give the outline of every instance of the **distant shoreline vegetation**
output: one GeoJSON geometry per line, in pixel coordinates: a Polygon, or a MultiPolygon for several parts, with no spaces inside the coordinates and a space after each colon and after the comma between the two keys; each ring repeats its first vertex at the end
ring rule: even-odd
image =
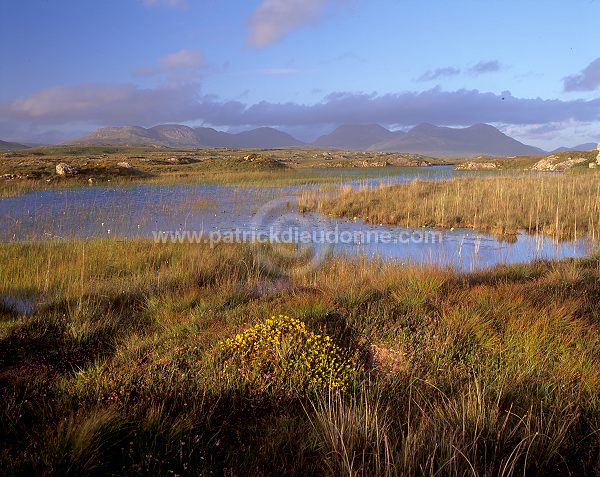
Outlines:
{"type": "Polygon", "coordinates": [[[358,151],[328,151],[309,149],[178,149],[138,147],[98,146],[55,146],[7,152],[0,157],[0,197],[11,197],[32,189],[41,189],[109,184],[150,183],[207,183],[270,186],[313,184],[343,181],[343,169],[354,169],[358,178],[362,176],[392,174],[400,167],[448,164],[448,161],[415,154],[369,153],[358,151]],[[63,163],[71,167],[74,172],[60,177],[56,171],[56,166],[63,163]]]}
{"type": "Polygon", "coordinates": [[[470,228],[489,233],[509,237],[523,230],[531,234],[544,234],[558,240],[575,240],[587,235],[594,239],[600,238],[600,176],[596,174],[562,174],[543,176],[532,176],[459,178],[437,181],[417,180],[407,184],[358,189],[343,187],[332,192],[306,191],[302,192],[299,203],[302,210],[312,210],[349,219],[359,218],[368,223],[380,223],[411,227],[470,228]]]}
{"type": "Polygon", "coordinates": [[[501,174],[534,170],[541,163],[549,170],[588,172],[588,163],[595,161],[596,153],[591,151],[575,152],[560,152],[547,157],[555,159],[546,161],[537,156],[466,158],[468,157],[439,158],[412,153],[389,153],[306,148],[258,149],[214,148],[205,149],[181,148],[177,149],[144,147],[106,146],[49,146],[1,153],[0,159],[0,197],[13,197],[29,190],[110,184],[151,183],[173,184],[178,183],[202,183],[271,186],[299,185],[342,182],[346,180],[394,175],[404,167],[452,165],[465,173],[481,170],[488,174],[501,174]],[[77,173],[59,176],[55,170],[58,164],[65,164],[77,173]],[[345,177],[351,169],[353,177],[345,177]]]}

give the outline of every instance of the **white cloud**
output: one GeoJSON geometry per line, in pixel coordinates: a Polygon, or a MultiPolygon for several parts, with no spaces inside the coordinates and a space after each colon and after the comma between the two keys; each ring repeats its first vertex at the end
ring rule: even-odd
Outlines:
{"type": "Polygon", "coordinates": [[[597,142],[600,138],[597,122],[582,122],[571,120],[562,121],[547,123],[527,125],[506,125],[499,127],[504,133],[518,140],[529,143],[533,143],[547,150],[552,150],[560,146],[573,147],[584,143],[597,142]]]}
{"type": "Polygon", "coordinates": [[[325,6],[332,0],[263,0],[252,14],[249,20],[249,33],[248,40],[249,44],[255,47],[265,47],[281,39],[292,30],[314,21],[322,16],[325,6]]]}
{"type": "Polygon", "coordinates": [[[134,76],[138,77],[147,76],[153,76],[163,74],[169,74],[185,72],[196,72],[205,65],[202,52],[198,50],[183,49],[179,51],[169,54],[159,59],[155,65],[148,66],[140,68],[134,71],[134,76]]]}
{"type": "Polygon", "coordinates": [[[134,85],[124,84],[104,84],[92,83],[86,84],[53,87],[7,103],[0,103],[0,122],[9,120],[54,125],[65,124],[71,122],[85,122],[105,124],[114,124],[145,123],[151,121],[178,120],[187,116],[186,111],[198,101],[196,85],[142,89],[134,85]]]}

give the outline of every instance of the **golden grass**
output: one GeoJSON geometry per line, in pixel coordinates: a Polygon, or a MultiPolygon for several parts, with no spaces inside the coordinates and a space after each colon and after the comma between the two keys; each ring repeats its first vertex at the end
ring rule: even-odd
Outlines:
{"type": "Polygon", "coordinates": [[[409,267],[357,258],[333,258],[309,275],[286,279],[261,268],[249,246],[164,245],[146,241],[97,240],[0,245],[0,297],[31,298],[36,306],[29,317],[15,311],[9,303],[0,308],[0,467],[8,474],[204,474],[228,472],[232,474],[407,475],[592,475],[598,471],[600,415],[600,303],[600,262],[598,258],[506,266],[468,274],[443,269],[409,267]],[[263,375],[258,387],[239,372],[218,344],[275,314],[283,314],[301,320],[314,333],[329,337],[356,359],[357,371],[346,392],[309,393],[294,380],[269,385],[270,374],[263,375]],[[368,359],[374,345],[380,350],[375,360],[368,359]]]}
{"type": "Polygon", "coordinates": [[[597,240],[600,234],[600,174],[566,175],[460,178],[435,182],[419,180],[406,184],[356,190],[346,187],[325,195],[312,191],[303,192],[300,205],[305,210],[316,210],[323,213],[352,219],[356,217],[369,223],[383,223],[411,227],[471,228],[500,235],[513,235],[522,230],[529,232],[549,235],[557,240],[569,240],[588,235],[597,240]]]}

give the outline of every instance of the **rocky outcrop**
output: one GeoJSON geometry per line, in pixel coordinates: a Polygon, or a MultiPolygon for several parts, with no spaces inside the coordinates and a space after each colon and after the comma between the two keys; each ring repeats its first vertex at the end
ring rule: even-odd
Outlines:
{"type": "Polygon", "coordinates": [[[65,163],[60,163],[56,165],[55,170],[57,175],[62,177],[71,176],[78,174],[79,171],[76,168],[65,163]]]}
{"type": "Polygon", "coordinates": [[[491,162],[469,162],[465,163],[459,164],[455,167],[455,170],[495,170],[499,168],[497,163],[491,162]]]}
{"type": "Polygon", "coordinates": [[[353,161],[351,164],[352,167],[368,168],[371,167],[385,167],[389,165],[387,161],[353,161]]]}
{"type": "Polygon", "coordinates": [[[387,161],[388,165],[400,167],[429,167],[433,164],[430,161],[419,159],[394,158],[387,161]]]}
{"type": "Polygon", "coordinates": [[[589,167],[590,169],[594,169],[600,167],[600,144],[599,142],[597,146],[598,154],[596,160],[593,162],[589,163],[589,167]]]}
{"type": "Polygon", "coordinates": [[[167,161],[174,164],[183,164],[181,165],[191,164],[198,161],[191,157],[170,157],[167,161]]]}
{"type": "Polygon", "coordinates": [[[263,161],[264,159],[262,156],[254,153],[244,156],[244,160],[252,162],[259,161],[263,161]]]}
{"type": "Polygon", "coordinates": [[[117,165],[117,167],[126,169],[130,169],[132,166],[127,162],[118,162],[117,165]]]}
{"type": "Polygon", "coordinates": [[[546,157],[535,163],[531,169],[535,171],[552,172],[564,171],[569,169],[576,165],[587,161],[588,159],[581,157],[575,158],[569,157],[565,160],[556,155],[551,155],[546,157]]]}

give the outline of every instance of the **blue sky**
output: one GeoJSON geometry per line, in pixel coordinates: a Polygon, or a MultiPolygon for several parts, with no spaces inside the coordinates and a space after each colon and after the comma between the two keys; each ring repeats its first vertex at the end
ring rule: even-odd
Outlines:
{"type": "Polygon", "coordinates": [[[235,130],[274,125],[308,141],[342,123],[379,123],[392,129],[405,129],[424,121],[440,125],[465,126],[478,122],[492,123],[519,140],[546,148],[600,140],[600,1],[504,1],[310,0],[4,0],[0,5],[0,53],[3,63],[0,73],[0,139],[26,141],[63,141],[100,126],[132,124],[144,126],[173,122],[235,130]]]}

